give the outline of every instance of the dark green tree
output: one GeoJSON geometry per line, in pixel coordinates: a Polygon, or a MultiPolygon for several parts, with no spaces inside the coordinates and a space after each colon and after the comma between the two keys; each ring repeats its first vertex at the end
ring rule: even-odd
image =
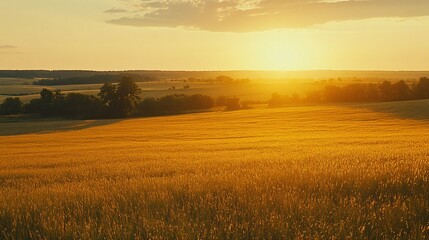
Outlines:
{"type": "Polygon", "coordinates": [[[60,92],[62,91],[58,90],[52,91],[47,89],[43,89],[40,93],[40,98],[31,100],[30,103],[25,106],[26,112],[29,113],[34,113],[44,115],[61,115],[64,111],[64,103],[65,95],[60,92]]]}
{"type": "Polygon", "coordinates": [[[104,106],[104,110],[105,114],[109,117],[126,117],[132,115],[137,105],[141,99],[139,95],[141,92],[141,90],[135,82],[129,77],[123,77],[116,86],[111,83],[107,83],[103,85],[100,91],[99,95],[104,106]]]}
{"type": "Polygon", "coordinates": [[[70,93],[65,96],[64,102],[64,108],[63,115],[69,117],[82,119],[99,117],[101,110],[101,100],[95,96],[76,93],[70,93]]]}
{"type": "Polygon", "coordinates": [[[102,103],[107,106],[110,106],[113,100],[114,101],[116,98],[116,89],[117,91],[116,85],[115,85],[110,82],[106,83],[101,87],[100,92],[98,95],[101,99],[102,103]]]}
{"type": "Polygon", "coordinates": [[[125,77],[123,78],[122,78],[117,86],[117,95],[121,109],[122,110],[121,115],[126,116],[128,116],[132,114],[134,110],[137,105],[141,100],[140,96],[141,90],[135,82],[129,77],[125,77]]]}
{"type": "Polygon", "coordinates": [[[0,112],[2,115],[6,115],[17,114],[21,113],[22,109],[22,103],[19,98],[15,98],[9,97],[11,98],[6,98],[0,106],[0,112]]]}

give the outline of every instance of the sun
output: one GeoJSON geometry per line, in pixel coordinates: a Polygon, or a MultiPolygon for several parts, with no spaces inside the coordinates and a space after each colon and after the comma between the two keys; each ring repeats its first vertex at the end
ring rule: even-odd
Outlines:
{"type": "Polygon", "coordinates": [[[278,38],[280,39],[273,38],[275,39],[263,39],[254,45],[250,52],[252,64],[258,69],[265,70],[300,70],[307,69],[313,58],[311,53],[309,49],[303,44],[299,41],[295,39],[284,40],[284,38],[278,38]]]}

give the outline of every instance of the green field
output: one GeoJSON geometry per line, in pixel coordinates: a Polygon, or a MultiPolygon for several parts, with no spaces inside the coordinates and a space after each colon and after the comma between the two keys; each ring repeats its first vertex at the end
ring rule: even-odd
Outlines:
{"type": "Polygon", "coordinates": [[[0,125],[0,238],[11,239],[198,239],[318,239],[429,239],[429,120],[428,101],[409,102],[353,105],[293,107],[276,109],[262,108],[230,112],[215,112],[164,117],[121,120],[77,121],[37,121],[5,122],[0,125]]]}

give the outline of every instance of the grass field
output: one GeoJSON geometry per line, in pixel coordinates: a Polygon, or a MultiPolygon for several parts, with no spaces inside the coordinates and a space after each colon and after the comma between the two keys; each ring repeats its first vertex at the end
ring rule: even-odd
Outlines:
{"type": "Polygon", "coordinates": [[[0,238],[13,239],[37,238],[60,239],[255,239],[429,239],[429,120],[428,101],[411,102],[355,105],[294,107],[274,109],[264,108],[230,112],[216,112],[166,117],[122,120],[5,122],[0,124],[0,238]]]}

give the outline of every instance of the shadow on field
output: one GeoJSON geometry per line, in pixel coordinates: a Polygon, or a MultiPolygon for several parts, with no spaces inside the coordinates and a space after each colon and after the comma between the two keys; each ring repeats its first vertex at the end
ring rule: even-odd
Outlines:
{"type": "Polygon", "coordinates": [[[101,126],[113,124],[117,122],[121,121],[121,119],[111,119],[107,120],[31,120],[9,121],[5,122],[0,121],[0,136],[8,136],[28,134],[44,134],[49,133],[69,131],[73,131],[96,127],[101,126]]]}
{"type": "Polygon", "coordinates": [[[408,101],[388,102],[378,103],[358,104],[354,104],[346,105],[350,107],[363,108],[376,112],[386,113],[393,115],[399,118],[408,119],[425,120],[429,120],[429,100],[416,100],[412,101],[408,101]]]}

